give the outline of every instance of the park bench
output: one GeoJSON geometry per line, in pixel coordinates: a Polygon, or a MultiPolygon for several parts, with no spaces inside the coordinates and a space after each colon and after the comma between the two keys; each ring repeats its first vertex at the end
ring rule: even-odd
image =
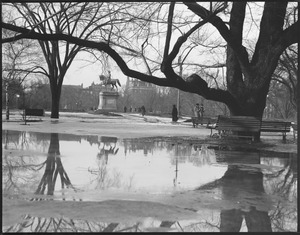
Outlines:
{"type": "MultiPolygon", "coordinates": [[[[260,129],[261,123],[260,119],[256,117],[242,116],[233,116],[229,117],[227,116],[219,115],[216,124],[209,127],[211,130],[214,129],[218,130],[220,137],[229,136],[236,136],[246,138],[252,138],[252,140],[255,140],[255,135],[260,132],[260,129]]],[[[212,136],[212,131],[211,134],[212,136]]]]}
{"type": "Polygon", "coordinates": [[[27,117],[30,116],[35,116],[40,117],[45,116],[45,114],[44,109],[24,109],[23,117],[25,122],[25,125],[28,120],[27,117]]]}
{"type": "Polygon", "coordinates": [[[289,132],[290,132],[291,122],[281,121],[280,121],[262,120],[261,125],[261,132],[282,132],[283,138],[283,140],[286,140],[286,133],[289,132]]]}
{"type": "Polygon", "coordinates": [[[192,123],[194,128],[200,124],[202,125],[205,124],[211,124],[211,123],[213,119],[214,118],[209,116],[205,116],[201,118],[196,117],[192,117],[192,123]]]}
{"type": "Polygon", "coordinates": [[[293,133],[294,141],[296,138],[296,134],[298,138],[298,130],[297,123],[292,122],[291,125],[293,129],[293,133]]]}

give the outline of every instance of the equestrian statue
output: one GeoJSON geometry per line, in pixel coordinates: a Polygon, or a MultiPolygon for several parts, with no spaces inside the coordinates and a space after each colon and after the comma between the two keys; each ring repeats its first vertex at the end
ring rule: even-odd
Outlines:
{"type": "Polygon", "coordinates": [[[103,84],[106,88],[107,85],[111,85],[112,88],[110,89],[113,90],[114,88],[114,87],[118,90],[117,84],[118,85],[121,87],[121,85],[119,79],[111,79],[111,74],[109,70],[108,74],[109,72],[109,76],[107,77],[103,75],[101,75],[99,76],[101,83],[102,86],[103,84]]]}

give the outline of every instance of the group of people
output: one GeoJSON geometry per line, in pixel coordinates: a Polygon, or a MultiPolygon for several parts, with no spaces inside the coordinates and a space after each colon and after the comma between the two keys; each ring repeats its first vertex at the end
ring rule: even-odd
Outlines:
{"type": "MultiPolygon", "coordinates": [[[[199,103],[197,103],[194,108],[194,113],[195,117],[198,117],[196,118],[201,119],[203,117],[204,113],[204,109],[203,104],[199,105],[199,103]]],[[[176,106],[174,103],[172,110],[172,120],[173,122],[177,122],[178,118],[178,111],[176,106]]]]}
{"type": "MultiPolygon", "coordinates": [[[[135,112],[138,112],[142,114],[142,116],[144,116],[146,112],[145,106],[144,105],[138,108],[134,108],[134,113],[135,112]]],[[[126,113],[127,112],[127,108],[125,105],[124,107],[124,112],[126,113]]],[[[133,110],[132,106],[130,106],[129,111],[130,112],[132,112],[133,110]]]]}
{"type": "MultiPolygon", "coordinates": [[[[124,111],[126,114],[127,111],[127,107],[125,105],[124,107],[124,111]]],[[[130,106],[129,111],[130,112],[132,112],[133,109],[132,106],[130,106]]]]}
{"type": "Polygon", "coordinates": [[[194,113],[195,117],[199,118],[198,119],[202,118],[204,113],[204,108],[202,103],[200,107],[199,103],[197,103],[194,108],[194,113]]]}

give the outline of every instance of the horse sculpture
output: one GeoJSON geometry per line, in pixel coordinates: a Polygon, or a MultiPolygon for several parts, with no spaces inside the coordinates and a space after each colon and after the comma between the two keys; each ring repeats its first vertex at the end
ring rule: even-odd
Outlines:
{"type": "Polygon", "coordinates": [[[100,83],[106,87],[107,85],[111,85],[112,86],[111,90],[115,89],[114,88],[114,86],[117,90],[118,89],[117,85],[119,85],[121,88],[121,85],[119,79],[111,79],[109,75],[109,77],[103,76],[105,75],[100,75],[99,77],[101,82],[103,83],[100,83]]]}

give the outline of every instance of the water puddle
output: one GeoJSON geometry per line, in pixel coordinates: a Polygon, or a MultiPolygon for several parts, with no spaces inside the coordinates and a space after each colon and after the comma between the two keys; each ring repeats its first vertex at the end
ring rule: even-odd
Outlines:
{"type": "Polygon", "coordinates": [[[139,139],[120,139],[110,136],[85,136],[66,134],[10,131],[2,130],[2,179],[3,201],[3,231],[20,232],[49,232],[152,231],[196,231],[200,232],[247,231],[297,231],[297,154],[252,151],[239,149],[227,150],[219,147],[174,140],[163,141],[151,138],[139,139]]]}

